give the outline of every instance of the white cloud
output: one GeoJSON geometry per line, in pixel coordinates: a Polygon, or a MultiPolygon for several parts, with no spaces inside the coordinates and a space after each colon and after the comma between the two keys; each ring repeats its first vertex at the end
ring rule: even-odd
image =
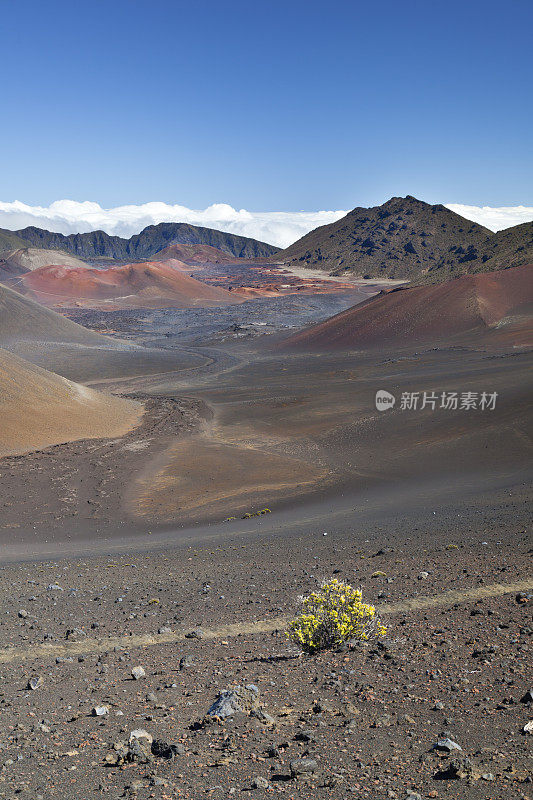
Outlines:
{"type": "MultiPolygon", "coordinates": [[[[226,204],[214,204],[202,210],[195,210],[179,205],[172,205],[160,202],[104,208],[95,202],[86,201],[58,200],[47,207],[31,206],[18,201],[12,202],[0,202],[0,227],[15,230],[31,225],[66,234],[86,232],[101,229],[111,234],[127,237],[140,232],[144,227],[161,222],[185,222],[251,237],[282,247],[286,247],[314,228],[336,221],[346,214],[345,210],[285,212],[251,212],[244,209],[237,210],[226,204]]],[[[446,204],[449,209],[494,231],[528,221],[533,220],[533,207],[481,207],[458,204],[446,204]]]]}
{"type": "Polygon", "coordinates": [[[482,207],[459,204],[446,204],[447,208],[469,220],[476,222],[488,228],[493,231],[497,231],[523,223],[533,221],[533,207],[522,206],[500,207],[494,207],[486,206],[482,207]]]}
{"type": "Polygon", "coordinates": [[[18,201],[12,202],[0,202],[0,227],[17,230],[31,225],[66,234],[86,232],[99,229],[111,234],[127,237],[140,232],[146,226],[163,222],[184,222],[255,238],[282,247],[286,247],[314,228],[333,222],[345,215],[347,211],[287,212],[250,212],[244,209],[237,210],[226,204],[214,204],[203,210],[192,210],[183,206],[166,204],[162,202],[152,202],[140,205],[129,205],[106,209],[94,202],[80,202],[69,200],[57,200],[47,207],[31,206],[18,201]]]}

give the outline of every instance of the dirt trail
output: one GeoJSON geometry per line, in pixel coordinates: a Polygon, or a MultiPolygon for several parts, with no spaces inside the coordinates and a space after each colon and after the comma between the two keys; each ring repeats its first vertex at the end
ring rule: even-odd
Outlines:
{"type": "MultiPolygon", "coordinates": [[[[114,648],[123,649],[141,648],[178,642],[187,639],[184,632],[172,632],[170,633],[133,635],[99,638],[87,638],[80,642],[69,642],[32,645],[26,648],[0,648],[0,664],[69,655],[74,656],[108,651],[114,648]]],[[[533,577],[511,583],[498,583],[461,590],[450,590],[434,596],[407,599],[396,603],[377,606],[378,614],[383,615],[420,611],[431,608],[452,606],[458,603],[470,602],[513,593],[533,590],[533,577]]],[[[223,639],[243,634],[269,633],[286,626],[287,620],[284,616],[268,620],[228,624],[211,629],[203,629],[205,639],[223,639]]]]}

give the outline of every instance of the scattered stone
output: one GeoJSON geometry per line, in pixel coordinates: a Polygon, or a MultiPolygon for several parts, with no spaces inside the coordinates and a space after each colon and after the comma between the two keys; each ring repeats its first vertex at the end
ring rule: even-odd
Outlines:
{"type": "Polygon", "coordinates": [[[260,776],[256,776],[252,781],[252,789],[269,789],[270,787],[268,780],[260,776]]]}
{"type": "Polygon", "coordinates": [[[95,716],[103,716],[108,714],[109,710],[108,706],[104,705],[100,705],[102,706],[97,706],[93,707],[92,711],[92,715],[95,716]]]}
{"type": "Polygon", "coordinates": [[[533,691],[529,690],[521,697],[520,702],[524,703],[528,703],[533,702],[533,691]]]}
{"type": "Polygon", "coordinates": [[[249,712],[257,708],[258,703],[259,691],[255,685],[251,684],[244,687],[238,686],[221,691],[219,695],[207,712],[207,716],[223,719],[234,714],[236,712],[249,712]]]}
{"type": "Polygon", "coordinates": [[[255,718],[267,725],[274,725],[276,721],[272,716],[262,709],[252,709],[250,712],[250,716],[255,718]]]}
{"type": "Polygon", "coordinates": [[[147,739],[143,737],[144,738],[138,738],[130,739],[127,758],[128,761],[134,761],[143,764],[151,763],[153,759],[151,752],[151,745],[147,739]]]}
{"type": "Polygon", "coordinates": [[[467,778],[472,780],[476,780],[480,778],[480,774],[476,772],[470,759],[461,757],[453,757],[450,761],[444,768],[436,773],[435,778],[440,779],[463,779],[467,778]]]}
{"type": "Polygon", "coordinates": [[[183,745],[179,744],[169,744],[162,740],[156,739],[151,743],[151,752],[154,756],[168,760],[173,758],[177,755],[185,755],[185,749],[183,745]]]}
{"type": "Polygon", "coordinates": [[[289,766],[291,775],[293,778],[302,775],[314,773],[318,769],[318,765],[315,759],[307,757],[305,758],[295,759],[291,761],[289,766]]]}
{"type": "Polygon", "coordinates": [[[301,741],[307,743],[312,743],[316,741],[315,735],[313,731],[309,730],[305,730],[299,732],[295,734],[294,739],[296,741],[301,741]]]}
{"type": "Polygon", "coordinates": [[[327,712],[334,712],[335,708],[334,704],[330,701],[326,699],[324,699],[315,702],[313,706],[313,712],[316,714],[327,712]]]}
{"type": "Polygon", "coordinates": [[[28,617],[28,613],[26,610],[22,609],[20,611],[19,609],[18,616],[20,618],[25,619],[28,617]]]}
{"type": "Polygon", "coordinates": [[[49,584],[47,587],[47,591],[64,591],[63,587],[57,584],[49,584]]]}
{"type": "Polygon", "coordinates": [[[481,776],[482,779],[486,781],[491,781],[495,780],[495,778],[493,774],[489,772],[490,773],[483,773],[481,776]]]}
{"type": "Polygon", "coordinates": [[[462,751],[461,746],[449,738],[444,738],[438,740],[436,744],[433,745],[433,749],[447,752],[458,751],[462,751]]]}
{"type": "Polygon", "coordinates": [[[192,656],[191,655],[188,655],[181,657],[179,663],[179,669],[181,670],[189,668],[193,666],[194,660],[192,656]]]}
{"type": "Polygon", "coordinates": [[[422,800],[422,796],[417,792],[409,790],[408,789],[406,796],[406,800],[422,800]]]}
{"type": "Polygon", "coordinates": [[[167,626],[163,626],[158,629],[158,634],[168,634],[172,633],[172,629],[171,628],[167,626]]]}
{"type": "Polygon", "coordinates": [[[434,710],[444,710],[445,706],[444,705],[441,701],[437,701],[434,706],[434,710]]]}
{"type": "Polygon", "coordinates": [[[68,629],[66,633],[65,638],[70,641],[78,642],[86,638],[87,634],[82,629],[78,628],[68,629]]]}
{"type": "Polygon", "coordinates": [[[204,630],[200,628],[198,628],[191,631],[186,634],[185,633],[185,638],[190,639],[201,639],[205,638],[206,635],[204,630]]]}
{"type": "Polygon", "coordinates": [[[138,680],[143,678],[146,676],[146,672],[142,666],[137,666],[132,669],[131,673],[134,680],[138,680]]]}
{"type": "Polygon", "coordinates": [[[35,690],[39,688],[43,685],[44,681],[44,679],[40,676],[32,676],[28,681],[27,688],[33,690],[35,690]]]}
{"type": "Polygon", "coordinates": [[[378,717],[371,725],[372,728],[390,727],[392,723],[392,718],[389,714],[385,714],[378,717]]]}
{"type": "Polygon", "coordinates": [[[533,734],[533,720],[531,721],[530,721],[524,726],[523,731],[526,734],[533,734]]]}
{"type": "Polygon", "coordinates": [[[146,739],[150,745],[153,743],[153,738],[150,733],[143,729],[135,729],[130,732],[129,741],[130,745],[133,740],[142,739],[146,739]]]}
{"type": "Polygon", "coordinates": [[[426,580],[428,577],[429,579],[429,573],[426,571],[421,571],[418,576],[418,580],[426,580]]]}

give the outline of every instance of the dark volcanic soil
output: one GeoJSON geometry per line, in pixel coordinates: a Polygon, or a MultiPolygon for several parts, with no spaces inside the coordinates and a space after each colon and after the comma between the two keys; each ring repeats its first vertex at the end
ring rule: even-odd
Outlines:
{"type": "Polygon", "coordinates": [[[405,798],[410,789],[425,798],[530,798],[530,739],[521,730],[532,716],[532,704],[520,701],[531,687],[531,603],[517,603],[517,582],[523,582],[532,557],[523,492],[495,492],[490,501],[464,502],[428,511],[362,524],[354,514],[350,534],[311,525],[307,534],[266,536],[261,529],[171,551],[92,559],[38,562],[7,566],[0,572],[3,596],[0,706],[2,710],[0,796],[8,798],[89,798],[93,797],[184,798],[248,796],[343,800],[351,796],[405,798]],[[335,575],[363,588],[365,600],[377,603],[388,629],[385,643],[301,658],[283,635],[284,618],[294,612],[297,595],[313,590],[322,578],[335,575]],[[224,723],[196,728],[221,688],[256,684],[266,721],[239,712],[224,723]],[[174,759],[152,756],[150,762],[113,766],[114,746],[139,727],[168,744],[180,745],[174,759]],[[315,773],[291,779],[290,763],[305,756],[316,760],[315,773]],[[455,754],[466,759],[467,778],[441,777],[453,764],[455,754]],[[451,754],[431,749],[445,735],[463,749],[451,754]],[[26,688],[31,677],[42,677],[43,684],[33,691],[26,688]],[[130,670],[141,665],[147,676],[133,681],[130,670]],[[251,789],[256,777],[266,779],[269,789],[251,789]],[[204,630],[203,638],[183,638],[198,627],[204,630]],[[104,716],[93,716],[95,706],[108,707],[104,716]],[[410,610],[402,601],[414,599],[410,610]]]}
{"type": "MultiPolygon", "coordinates": [[[[147,409],[142,426],[121,439],[79,442],[0,461],[0,590],[2,594],[0,661],[0,798],[87,800],[95,797],[184,800],[279,796],[296,800],[366,798],[493,800],[532,798],[531,735],[522,731],[533,715],[531,653],[532,601],[530,353],[505,341],[389,351],[286,355],[269,348],[269,337],[222,341],[220,328],[211,328],[217,347],[191,347],[184,359],[155,321],[127,318],[121,331],[140,341],[166,339],[168,350],[120,355],[102,359],[99,377],[97,350],[77,360],[75,347],[53,348],[42,357],[94,385],[142,399],[147,409]],[[365,601],[376,604],[388,629],[385,641],[309,657],[299,656],[282,632],[302,596],[333,575],[362,588],[365,601]],[[401,410],[401,393],[422,392],[498,392],[494,411],[401,410]],[[222,689],[252,684],[258,688],[258,710],[203,724],[206,711],[222,689]],[[399,400],[393,411],[377,412],[374,401],[378,388],[392,392],[399,400]],[[140,727],[160,743],[128,750],[129,734],[140,727]],[[463,749],[448,753],[433,746],[446,737],[463,749]],[[135,681],[131,669],[141,666],[146,673],[135,681]],[[248,517],[267,505],[271,513],[248,517]]],[[[204,316],[196,320],[204,335],[210,328],[204,316]]]]}

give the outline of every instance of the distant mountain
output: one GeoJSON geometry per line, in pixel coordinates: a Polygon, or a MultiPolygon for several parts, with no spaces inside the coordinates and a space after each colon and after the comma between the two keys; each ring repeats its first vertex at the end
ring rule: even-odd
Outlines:
{"type": "MultiPolygon", "coordinates": [[[[146,228],[138,234],[126,239],[116,236],[111,236],[101,230],[80,234],[65,235],[34,227],[28,227],[14,234],[33,246],[42,248],[63,250],[82,259],[108,258],[122,260],[138,260],[149,259],[168,246],[174,244],[207,245],[240,258],[266,258],[277,252],[277,247],[249,238],[208,228],[194,226],[186,223],[160,223],[146,228]]],[[[10,245],[12,249],[22,245],[10,245]]]]}
{"type": "Polygon", "coordinates": [[[471,336],[488,335],[520,345],[533,342],[533,264],[483,274],[469,275],[435,285],[422,285],[386,291],[327,320],[296,333],[282,343],[282,349],[320,350],[353,349],[427,343],[442,340],[449,344],[458,341],[471,341],[471,336]]]}
{"type": "Polygon", "coordinates": [[[12,231],[5,229],[0,229],[0,254],[3,255],[4,251],[11,251],[20,248],[28,247],[29,243],[12,231]]]}
{"type": "Polygon", "coordinates": [[[157,253],[152,260],[156,261],[173,260],[178,260],[185,264],[193,266],[200,266],[210,264],[233,264],[238,263],[238,258],[229,254],[229,253],[207,245],[172,244],[157,253]]]}
{"type": "Polygon", "coordinates": [[[432,283],[466,274],[516,266],[533,261],[533,223],[526,223],[496,234],[476,223],[467,220],[441,205],[431,205],[410,196],[404,198],[394,197],[382,205],[371,208],[356,208],[337,222],[315,229],[270,260],[282,261],[287,265],[317,268],[339,276],[346,272],[363,277],[405,279],[417,282],[432,283]]]}

